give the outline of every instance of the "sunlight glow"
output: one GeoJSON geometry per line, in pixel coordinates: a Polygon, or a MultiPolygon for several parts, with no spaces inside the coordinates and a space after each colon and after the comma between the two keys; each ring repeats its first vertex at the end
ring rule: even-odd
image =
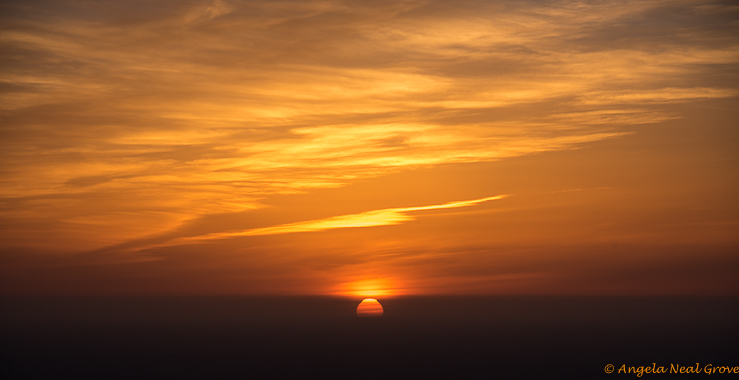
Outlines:
{"type": "Polygon", "coordinates": [[[353,296],[366,298],[371,297],[384,297],[396,295],[398,293],[397,288],[392,282],[386,279],[370,279],[343,284],[336,294],[353,296]]]}

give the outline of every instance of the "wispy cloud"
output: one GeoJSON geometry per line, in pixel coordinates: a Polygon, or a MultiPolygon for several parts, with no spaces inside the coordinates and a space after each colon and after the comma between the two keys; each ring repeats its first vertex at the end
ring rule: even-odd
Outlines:
{"type": "Polygon", "coordinates": [[[392,208],[368,211],[355,214],[343,215],[320,219],[238,231],[234,231],[173,239],[161,244],[145,246],[145,248],[198,243],[235,237],[269,235],[305,232],[313,232],[343,228],[373,227],[380,226],[394,225],[413,220],[415,216],[407,214],[415,211],[438,210],[472,206],[489,201],[502,199],[511,195],[499,195],[479,199],[449,202],[444,204],[414,207],[392,208]]]}
{"type": "Polygon", "coordinates": [[[731,7],[720,2],[667,1],[591,2],[468,2],[460,4],[437,1],[358,2],[332,1],[209,1],[164,1],[153,3],[48,1],[3,4],[1,39],[4,55],[0,100],[1,134],[0,197],[3,203],[2,217],[10,221],[1,236],[10,245],[44,244],[51,248],[88,250],[174,229],[187,221],[210,214],[236,212],[257,208],[264,197],[347,185],[355,180],[440,164],[481,162],[577,147],[585,143],[629,135],[628,126],[665,121],[681,115],[655,106],[737,95],[737,91],[718,79],[739,62],[739,43],[731,32],[735,21],[725,16],[731,7]],[[54,239],[37,239],[41,231],[54,239]]]}

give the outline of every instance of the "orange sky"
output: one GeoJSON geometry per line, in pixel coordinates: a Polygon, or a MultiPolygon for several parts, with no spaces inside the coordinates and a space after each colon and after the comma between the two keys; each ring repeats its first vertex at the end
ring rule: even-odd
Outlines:
{"type": "Polygon", "coordinates": [[[731,2],[678,0],[599,2],[559,1],[112,1],[49,1],[3,2],[1,16],[0,141],[0,290],[5,294],[332,294],[375,297],[415,294],[739,294],[739,33],[739,7],[731,2]]]}

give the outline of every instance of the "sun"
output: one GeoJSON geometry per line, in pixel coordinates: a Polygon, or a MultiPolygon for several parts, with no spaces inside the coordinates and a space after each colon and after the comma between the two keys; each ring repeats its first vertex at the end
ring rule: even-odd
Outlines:
{"type": "Polygon", "coordinates": [[[382,306],[376,299],[372,298],[367,298],[362,301],[357,307],[356,313],[358,317],[379,317],[383,316],[384,310],[382,306]]]}

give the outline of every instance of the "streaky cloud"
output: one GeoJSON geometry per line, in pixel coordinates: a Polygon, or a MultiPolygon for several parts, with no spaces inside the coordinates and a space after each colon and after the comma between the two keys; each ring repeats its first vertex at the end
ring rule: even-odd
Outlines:
{"type": "Polygon", "coordinates": [[[418,211],[447,209],[473,206],[484,202],[506,198],[511,195],[506,194],[471,200],[447,202],[443,204],[413,207],[392,208],[368,211],[355,214],[343,215],[320,219],[245,230],[209,234],[191,237],[177,238],[155,246],[147,246],[147,248],[204,242],[234,237],[249,236],[271,235],[304,232],[315,232],[343,228],[372,227],[380,226],[395,225],[416,219],[407,213],[418,211]]]}
{"type": "MultiPolygon", "coordinates": [[[[0,218],[9,221],[0,231],[4,245],[82,253],[167,233],[205,216],[260,208],[264,198],[347,186],[357,181],[442,165],[480,163],[542,153],[578,149],[598,141],[636,137],[648,125],[684,118],[683,105],[737,97],[735,67],[739,61],[735,6],[721,1],[628,0],[623,2],[531,1],[461,2],[403,0],[386,2],[324,0],[284,1],[206,0],[145,2],[42,0],[3,3],[1,39],[4,54],[0,82],[0,150],[3,164],[0,173],[0,218]]],[[[371,223],[368,215],[360,221],[332,221],[336,224],[371,223]]]]}

